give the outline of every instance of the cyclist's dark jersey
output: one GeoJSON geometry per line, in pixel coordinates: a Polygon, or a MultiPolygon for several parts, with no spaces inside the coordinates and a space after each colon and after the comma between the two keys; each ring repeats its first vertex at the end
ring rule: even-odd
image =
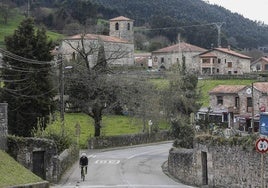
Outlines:
{"type": "Polygon", "coordinates": [[[86,156],[82,156],[80,159],[80,165],[83,166],[87,166],[88,164],[88,158],[86,156]]]}

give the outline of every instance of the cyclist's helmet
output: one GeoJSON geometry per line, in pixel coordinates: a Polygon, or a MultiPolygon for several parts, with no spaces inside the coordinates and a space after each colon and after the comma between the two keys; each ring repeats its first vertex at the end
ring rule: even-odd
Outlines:
{"type": "Polygon", "coordinates": [[[82,157],[86,157],[86,153],[82,153],[81,157],[82,155],[82,157]]]}

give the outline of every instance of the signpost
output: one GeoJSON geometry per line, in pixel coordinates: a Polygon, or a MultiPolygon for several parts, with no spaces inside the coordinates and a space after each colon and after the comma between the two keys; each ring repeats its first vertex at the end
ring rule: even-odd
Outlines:
{"type": "Polygon", "coordinates": [[[261,184],[262,184],[261,188],[264,188],[264,155],[268,150],[268,139],[266,138],[259,138],[256,142],[255,147],[256,145],[256,150],[261,153],[261,184]]]}

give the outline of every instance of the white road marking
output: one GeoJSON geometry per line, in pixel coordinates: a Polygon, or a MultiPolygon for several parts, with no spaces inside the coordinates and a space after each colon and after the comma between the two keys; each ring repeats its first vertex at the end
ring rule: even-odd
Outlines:
{"type": "Polygon", "coordinates": [[[116,165],[120,163],[120,160],[97,160],[96,159],[95,164],[109,164],[116,165]]]}

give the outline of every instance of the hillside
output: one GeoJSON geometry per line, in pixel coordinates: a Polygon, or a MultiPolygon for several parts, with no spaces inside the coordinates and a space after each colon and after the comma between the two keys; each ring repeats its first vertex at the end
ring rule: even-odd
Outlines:
{"type": "MultiPolygon", "coordinates": [[[[45,25],[51,31],[68,35],[76,34],[82,31],[92,32],[100,34],[108,34],[108,25],[103,24],[97,27],[98,20],[102,19],[107,20],[117,16],[125,16],[135,20],[135,34],[142,34],[149,41],[157,36],[162,36],[167,37],[170,43],[176,42],[179,34],[181,39],[192,44],[208,49],[218,45],[218,32],[217,27],[221,26],[221,46],[226,47],[229,45],[238,50],[247,49],[254,49],[263,46],[268,45],[268,26],[260,22],[247,19],[240,15],[217,5],[213,5],[201,0],[154,0],[152,1],[144,0],[63,0],[65,1],[58,0],[41,0],[37,1],[30,1],[30,15],[34,17],[38,25],[45,25]]],[[[27,8],[27,1],[9,0],[13,3],[9,5],[20,9],[24,15],[27,8]]],[[[2,26],[1,31],[6,30],[2,26]]],[[[0,24],[2,18],[0,14],[0,24]]],[[[0,41],[2,34],[0,32],[0,41]]]]}
{"type": "MultiPolygon", "coordinates": [[[[3,47],[4,45],[4,39],[5,37],[13,34],[15,29],[17,29],[17,28],[20,23],[25,17],[19,9],[15,8],[10,11],[10,12],[7,24],[5,24],[0,20],[0,47],[3,47]]],[[[63,35],[59,33],[54,32],[47,30],[47,34],[50,39],[54,41],[56,41],[61,38],[63,37],[63,35]]]]}
{"type": "Polygon", "coordinates": [[[35,175],[31,172],[19,164],[12,158],[7,154],[1,150],[0,151],[0,187],[4,187],[18,185],[24,184],[35,183],[43,181],[42,179],[35,175]]]}
{"type": "Polygon", "coordinates": [[[222,44],[225,45],[230,44],[237,48],[254,48],[268,44],[268,26],[263,25],[258,22],[250,20],[236,13],[234,13],[220,6],[209,4],[201,0],[153,0],[155,1],[141,0],[136,1],[128,0],[93,0],[93,2],[97,3],[106,8],[108,8],[118,12],[118,15],[123,15],[134,19],[136,26],[140,26],[149,23],[151,28],[166,28],[158,32],[161,33],[167,33],[167,27],[174,27],[172,32],[176,33],[180,32],[185,39],[189,42],[209,49],[212,43],[217,44],[217,30],[215,25],[207,25],[208,23],[223,22],[222,31],[222,44]]]}

